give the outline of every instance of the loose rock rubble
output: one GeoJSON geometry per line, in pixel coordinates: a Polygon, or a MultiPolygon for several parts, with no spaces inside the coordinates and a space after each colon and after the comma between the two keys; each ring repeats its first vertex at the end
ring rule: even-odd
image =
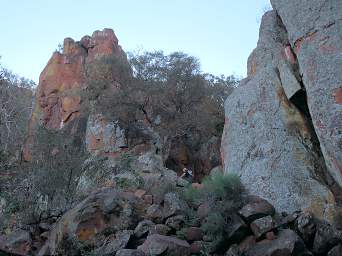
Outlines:
{"type": "MultiPolygon", "coordinates": [[[[283,255],[340,255],[342,242],[342,232],[330,224],[316,218],[308,212],[299,212],[286,216],[280,216],[266,200],[254,196],[247,198],[245,203],[237,213],[228,229],[228,236],[224,245],[226,252],[217,251],[209,246],[210,240],[200,227],[201,217],[197,212],[196,217],[199,221],[193,227],[186,223],[187,215],[176,211],[162,216],[155,222],[148,218],[151,205],[146,204],[135,192],[127,192],[113,188],[106,188],[93,194],[65,214],[55,223],[50,231],[47,231],[41,223],[35,232],[39,232],[46,237],[35,241],[37,234],[27,231],[19,230],[7,236],[2,236],[0,240],[0,250],[3,254],[20,255],[57,255],[65,245],[64,241],[73,238],[91,247],[91,251],[97,255],[117,255],[121,256],[166,255],[180,256],[187,255],[201,255],[205,252],[215,255],[235,256],[240,255],[252,256],[283,255]],[[184,231],[184,236],[179,236],[180,231],[184,231]]],[[[169,195],[159,204],[154,206],[160,208],[160,212],[170,209],[169,195]]],[[[178,195],[173,195],[177,200],[177,204],[188,205],[178,195]]]]}

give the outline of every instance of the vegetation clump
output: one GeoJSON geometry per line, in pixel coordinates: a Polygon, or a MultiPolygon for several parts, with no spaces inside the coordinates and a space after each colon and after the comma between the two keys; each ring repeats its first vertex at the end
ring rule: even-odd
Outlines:
{"type": "MultiPolygon", "coordinates": [[[[191,162],[196,163],[200,162],[201,146],[214,137],[219,138],[222,134],[224,123],[224,101],[237,85],[238,79],[233,76],[216,76],[201,72],[199,60],[182,52],[175,52],[167,55],[160,51],[152,51],[154,52],[128,53],[128,59],[116,56],[99,58],[94,63],[88,64],[86,85],[82,93],[82,103],[84,108],[89,108],[90,112],[100,113],[109,121],[116,120],[125,132],[128,148],[153,140],[152,135],[146,131],[147,126],[158,135],[162,143],[161,154],[168,155],[174,145],[185,145],[191,158],[191,162]]],[[[182,170],[178,163],[174,164],[173,159],[167,159],[166,166],[178,172],[182,170]]],[[[211,168],[220,164],[218,157],[211,160],[211,168]]]]}
{"type": "Polygon", "coordinates": [[[19,76],[15,74],[0,65],[0,151],[2,155],[7,155],[6,161],[0,160],[0,169],[2,164],[9,161],[20,160],[20,150],[25,138],[26,138],[28,121],[30,117],[33,91],[34,82],[19,76]]]}
{"type": "Polygon", "coordinates": [[[214,174],[206,177],[203,181],[201,189],[190,187],[185,190],[184,195],[185,200],[193,207],[188,214],[188,226],[190,226],[197,221],[198,216],[195,212],[198,206],[203,205],[207,208],[210,209],[202,221],[200,226],[202,230],[209,238],[211,242],[207,244],[207,250],[209,251],[213,249],[217,250],[226,249],[229,227],[234,221],[236,212],[242,207],[246,193],[238,175],[231,173],[227,174],[219,173],[214,174]]]}

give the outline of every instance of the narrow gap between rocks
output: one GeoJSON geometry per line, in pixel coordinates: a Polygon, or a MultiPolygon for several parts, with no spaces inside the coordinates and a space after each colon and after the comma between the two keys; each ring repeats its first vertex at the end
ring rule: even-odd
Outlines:
{"type": "Polygon", "coordinates": [[[324,182],[329,188],[334,195],[336,202],[340,205],[342,205],[342,191],[336,183],[328,172],[326,167],[324,158],[321,150],[320,143],[313,124],[307,101],[307,96],[305,88],[302,82],[302,89],[297,92],[290,98],[290,102],[294,104],[298,110],[302,113],[305,118],[311,133],[311,141],[313,148],[312,148],[316,154],[317,159],[319,159],[316,164],[316,170],[318,170],[320,175],[324,182]]]}

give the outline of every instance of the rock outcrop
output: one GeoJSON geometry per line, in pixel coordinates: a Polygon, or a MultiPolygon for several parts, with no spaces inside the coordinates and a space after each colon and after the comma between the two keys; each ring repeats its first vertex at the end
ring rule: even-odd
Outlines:
{"type": "MultiPolygon", "coordinates": [[[[29,126],[29,134],[24,147],[23,153],[24,159],[28,162],[35,159],[35,154],[41,154],[41,145],[37,142],[42,133],[39,129],[46,129],[63,135],[64,139],[69,141],[76,137],[80,140],[85,151],[93,155],[114,158],[133,149],[135,153],[143,153],[155,151],[162,155],[167,167],[180,173],[185,166],[195,171],[195,180],[201,180],[213,168],[221,165],[219,156],[220,144],[220,137],[214,135],[207,138],[201,134],[188,134],[187,139],[167,137],[161,134],[160,125],[166,126],[171,121],[161,118],[150,101],[150,95],[144,94],[132,96],[135,84],[131,83],[132,73],[125,53],[118,44],[118,40],[112,29],[105,29],[101,31],[95,31],[92,36],[84,36],[79,42],[69,38],[64,39],[63,52],[55,51],[41,74],[36,96],[34,108],[29,126]],[[134,126],[120,123],[118,119],[128,118],[127,107],[111,104],[120,93],[122,97],[133,100],[135,96],[145,104],[143,110],[139,117],[135,117],[134,126]]],[[[56,146],[46,154],[55,155],[64,151],[63,142],[59,142],[60,146],[56,146]]],[[[135,105],[136,113],[142,110],[135,105]]]]}
{"type": "Polygon", "coordinates": [[[333,194],[338,195],[341,183],[341,133],[342,107],[339,101],[339,93],[342,80],[340,69],[341,59],[341,1],[292,1],[272,0],[274,10],[266,13],[262,20],[258,44],[248,60],[248,76],[225,102],[226,111],[225,126],[221,148],[225,172],[237,172],[250,192],[269,200],[278,211],[310,210],[320,217],[332,221],[334,214],[335,200],[333,194]]]}
{"type": "Polygon", "coordinates": [[[281,0],[272,0],[272,5],[277,12],[287,30],[288,34],[289,43],[297,58],[301,77],[307,94],[308,105],[313,124],[320,143],[320,147],[324,156],[327,169],[336,182],[341,188],[342,184],[342,103],[341,99],[342,91],[342,77],[341,68],[342,60],[341,55],[342,49],[341,38],[342,30],[341,26],[342,22],[342,2],[337,0],[329,1],[303,1],[297,2],[281,0]]]}
{"type": "MultiPolygon", "coordinates": [[[[40,251],[38,255],[53,255],[58,254],[57,250],[61,245],[65,239],[69,239],[74,237],[78,240],[86,243],[93,244],[97,235],[106,230],[110,229],[113,234],[118,234],[118,231],[134,229],[143,213],[143,200],[139,198],[132,193],[119,191],[115,189],[106,188],[96,192],[91,195],[86,199],[65,214],[60,221],[51,232],[47,241],[44,246],[40,251]]],[[[117,250],[122,249],[126,246],[127,242],[125,243],[122,248],[117,248],[117,250]]],[[[100,238],[99,238],[102,243],[104,241],[100,238]]],[[[129,240],[129,234],[127,241],[129,240]]]]}
{"type": "MultiPolygon", "coordinates": [[[[81,90],[86,87],[86,80],[89,76],[89,67],[97,60],[104,57],[116,57],[126,59],[125,54],[118,44],[118,40],[115,35],[112,29],[105,29],[102,31],[95,31],[92,36],[84,36],[80,41],[76,42],[70,38],[64,39],[63,52],[55,52],[40,75],[39,84],[37,89],[35,107],[31,119],[29,127],[29,136],[24,148],[24,159],[29,162],[32,157],[32,149],[35,143],[34,138],[37,132],[38,127],[43,127],[54,130],[58,130],[71,123],[73,123],[70,129],[73,134],[77,132],[79,123],[78,120],[81,114],[89,114],[87,113],[81,113],[81,90]]],[[[109,78],[113,83],[113,87],[118,87],[116,72],[117,67],[113,66],[111,72],[111,77],[109,78]]]]}
{"type": "MultiPolygon", "coordinates": [[[[207,219],[212,213],[208,212],[203,219],[198,213],[193,213],[189,222],[189,211],[177,212],[173,211],[172,215],[161,213],[161,219],[150,220],[149,209],[153,206],[157,206],[165,213],[170,213],[168,203],[170,193],[164,194],[164,200],[159,201],[156,195],[151,195],[153,203],[145,201],[141,195],[141,190],[132,191],[131,188],[121,189],[112,187],[98,190],[90,195],[67,212],[52,225],[32,225],[30,231],[18,230],[6,236],[0,236],[0,253],[6,253],[16,255],[134,255],[148,256],[167,255],[173,256],[194,255],[228,255],[237,256],[248,255],[252,256],[277,255],[340,255],[342,238],[342,233],[333,226],[325,222],[318,220],[310,213],[302,213],[298,212],[285,216],[281,216],[273,212],[273,206],[266,201],[255,196],[250,196],[230,221],[230,224],[225,227],[226,236],[223,242],[219,244],[215,243],[215,238],[205,227],[207,219]],[[183,219],[178,225],[174,225],[176,219],[183,219]]],[[[196,210],[198,206],[188,205],[187,201],[177,198],[182,203],[196,210]]],[[[214,228],[221,229],[216,224],[214,228]]]]}

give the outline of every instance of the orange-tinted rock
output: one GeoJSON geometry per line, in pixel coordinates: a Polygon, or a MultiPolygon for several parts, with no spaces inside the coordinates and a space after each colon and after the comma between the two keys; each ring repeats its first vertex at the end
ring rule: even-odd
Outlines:
{"type": "Polygon", "coordinates": [[[114,233],[123,230],[133,229],[139,223],[139,218],[144,206],[142,200],[135,196],[133,193],[125,192],[111,188],[106,188],[97,191],[91,194],[84,200],[68,211],[63,215],[52,229],[46,242],[37,255],[56,255],[56,252],[63,241],[68,237],[74,237],[86,244],[90,245],[94,243],[96,235],[100,233],[105,229],[110,227],[114,233]],[[127,214],[122,214],[122,212],[130,212],[127,214]]]}
{"type": "MultiPolygon", "coordinates": [[[[122,54],[122,50],[120,46],[118,46],[118,40],[112,29],[105,29],[102,31],[95,31],[89,41],[88,46],[89,47],[88,51],[88,55],[87,62],[92,62],[95,58],[103,56],[108,56],[113,54],[117,56],[119,56],[122,54]]],[[[86,45],[88,39],[84,39],[86,45]]]]}
{"type": "Polygon", "coordinates": [[[121,128],[117,122],[110,122],[105,119],[102,115],[91,115],[88,120],[86,135],[86,140],[87,150],[92,153],[97,154],[113,155],[113,154],[122,152],[127,146],[127,142],[124,129],[121,128]]]}
{"type": "Polygon", "coordinates": [[[78,89],[84,84],[84,73],[85,69],[84,64],[86,53],[84,49],[69,40],[65,40],[66,53],[61,54],[57,52],[55,52],[40,76],[40,80],[37,93],[35,113],[42,115],[43,125],[48,128],[57,129],[61,128],[61,125],[63,121],[63,115],[68,115],[63,112],[63,107],[69,107],[73,106],[73,110],[79,110],[80,101],[79,96],[75,98],[74,104],[71,97],[65,95],[71,94],[73,90],[78,89]]]}
{"type": "MultiPolygon", "coordinates": [[[[64,127],[73,120],[77,120],[81,114],[81,89],[85,87],[86,74],[87,66],[91,64],[95,58],[102,57],[125,56],[112,29],[105,29],[102,31],[95,31],[92,37],[88,36],[84,36],[79,43],[70,38],[65,38],[63,45],[63,52],[54,52],[40,76],[39,83],[37,89],[35,107],[30,121],[29,130],[29,135],[24,146],[23,154],[25,161],[30,161],[32,157],[32,151],[34,147],[35,141],[34,137],[38,127],[42,126],[49,129],[58,130],[64,127]]],[[[71,128],[71,133],[76,133],[77,127],[71,128]]],[[[113,78],[115,78],[115,68],[113,68],[113,78]]]]}
{"type": "Polygon", "coordinates": [[[290,45],[289,45],[285,47],[284,52],[286,60],[290,62],[290,63],[294,65],[295,63],[296,65],[296,58],[294,54],[290,45]]]}
{"type": "Polygon", "coordinates": [[[341,87],[334,89],[333,96],[334,94],[335,103],[338,104],[342,105],[342,87],[341,87]]]}

